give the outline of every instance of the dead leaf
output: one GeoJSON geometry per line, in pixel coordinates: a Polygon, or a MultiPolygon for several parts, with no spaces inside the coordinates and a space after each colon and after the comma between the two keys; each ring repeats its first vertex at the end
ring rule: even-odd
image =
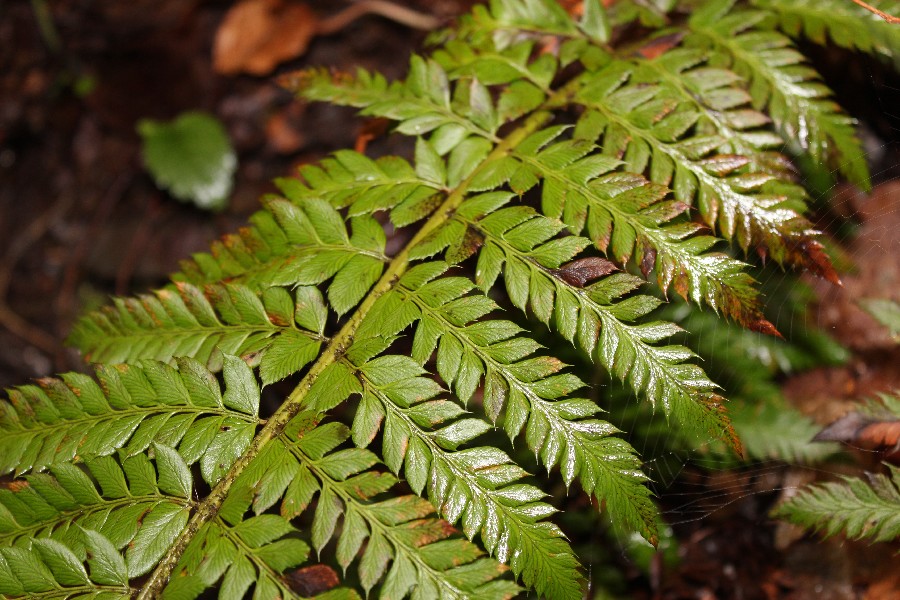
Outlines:
{"type": "MultiPolygon", "coordinates": [[[[293,115],[289,114],[287,110],[282,110],[271,115],[266,122],[266,136],[268,143],[274,150],[280,154],[292,154],[296,152],[303,146],[306,141],[293,115]]],[[[290,107],[297,106],[303,106],[299,104],[294,104],[290,107]]]]}
{"type": "Polygon", "coordinates": [[[643,254],[640,265],[640,269],[645,279],[654,268],[656,263],[657,253],[656,249],[646,244],[643,249],[643,254]]]}
{"type": "Polygon", "coordinates": [[[877,452],[886,460],[895,461],[900,460],[900,420],[880,420],[855,412],[851,412],[826,427],[814,437],[812,441],[837,441],[862,450],[877,452]]]}
{"type": "Polygon", "coordinates": [[[638,49],[636,53],[646,59],[652,60],[661,56],[679,44],[685,35],[684,31],[661,36],[652,40],[638,49]]]}
{"type": "Polygon", "coordinates": [[[390,126],[390,120],[383,118],[373,118],[365,121],[359,129],[354,147],[355,151],[362,154],[366,152],[367,145],[375,139],[384,135],[388,130],[390,126]]]}
{"type": "Polygon", "coordinates": [[[613,263],[605,259],[597,257],[587,257],[572,261],[562,266],[561,268],[552,270],[553,275],[576,287],[582,287],[589,282],[619,269],[613,263]]]}
{"type": "Polygon", "coordinates": [[[322,564],[318,564],[302,568],[285,575],[285,579],[292,590],[305,597],[311,597],[331,589],[339,585],[340,581],[338,575],[332,568],[322,564]]]}
{"type": "Polygon", "coordinates": [[[256,75],[268,75],[278,64],[302,55],[306,50],[317,29],[318,21],[312,10],[305,4],[283,0],[243,0],[230,9],[217,30],[213,48],[213,67],[216,72],[226,75],[245,73],[256,75]]]}

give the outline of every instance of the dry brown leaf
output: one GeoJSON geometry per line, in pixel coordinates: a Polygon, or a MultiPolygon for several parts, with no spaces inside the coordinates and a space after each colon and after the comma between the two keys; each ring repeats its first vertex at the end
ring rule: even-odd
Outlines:
{"type": "Polygon", "coordinates": [[[586,258],[577,259],[561,266],[559,269],[551,269],[553,275],[576,287],[581,287],[594,280],[609,274],[619,269],[613,263],[605,259],[597,257],[584,257],[586,258]]]}
{"type": "Polygon", "coordinates": [[[883,460],[894,462],[900,461],[900,420],[880,420],[855,412],[851,412],[826,427],[814,437],[812,441],[835,441],[842,442],[852,447],[864,450],[877,452],[883,460]]]}
{"type": "Polygon", "coordinates": [[[317,564],[299,569],[285,575],[285,579],[292,590],[304,596],[313,596],[332,589],[340,584],[340,580],[337,574],[331,567],[321,564],[317,564]]]}
{"type": "Polygon", "coordinates": [[[265,75],[271,73],[278,64],[297,57],[304,53],[317,30],[318,22],[315,14],[306,4],[284,0],[243,0],[230,9],[217,30],[213,48],[213,66],[216,72],[227,75],[246,73],[254,75],[265,75]]]}

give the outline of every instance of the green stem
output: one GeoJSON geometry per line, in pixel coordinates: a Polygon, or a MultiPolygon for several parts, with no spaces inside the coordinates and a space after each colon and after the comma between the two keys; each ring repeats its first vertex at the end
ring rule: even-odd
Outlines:
{"type": "MultiPolygon", "coordinates": [[[[191,540],[202,526],[215,517],[237,478],[264,447],[281,433],[292,418],[302,410],[307,393],[324,370],[342,356],[352,343],[355,332],[378,298],[392,289],[410,264],[409,251],[448,221],[465,198],[472,178],[486,166],[506,156],[516,145],[551,119],[553,115],[546,111],[532,113],[521,125],[502,140],[474,172],[456,188],[401,252],[396,255],[380,279],[371,290],[352,316],[332,339],[323,353],[282,405],[259,432],[246,451],[233,465],[204,501],[198,507],[185,529],[149,577],[137,599],[146,600],[159,597],[166,585],[170,575],[191,540]]],[[[551,97],[548,103],[559,100],[551,97]]],[[[564,88],[566,95],[570,89],[564,88]]]]}

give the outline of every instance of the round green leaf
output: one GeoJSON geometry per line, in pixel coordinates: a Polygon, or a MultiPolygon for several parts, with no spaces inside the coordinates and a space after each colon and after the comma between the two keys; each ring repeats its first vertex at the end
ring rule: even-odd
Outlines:
{"type": "Polygon", "coordinates": [[[158,186],[167,190],[177,199],[191,202],[201,209],[220,210],[225,207],[232,187],[237,161],[236,156],[222,124],[212,116],[197,112],[187,112],[170,122],[140,120],[137,130],[143,139],[143,161],[158,186]]]}

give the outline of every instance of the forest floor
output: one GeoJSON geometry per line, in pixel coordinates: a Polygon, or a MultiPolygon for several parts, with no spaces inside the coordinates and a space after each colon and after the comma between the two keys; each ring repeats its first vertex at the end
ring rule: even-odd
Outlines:
{"type": "MultiPolygon", "coordinates": [[[[322,105],[302,105],[272,82],[277,73],[315,64],[347,71],[360,66],[397,78],[404,74],[408,54],[420,46],[426,35],[380,16],[365,16],[328,35],[316,37],[304,55],[263,76],[224,75],[214,72],[210,50],[229,3],[193,0],[53,1],[43,21],[36,10],[46,3],[10,0],[0,5],[0,389],[54,373],[86,369],[78,354],[61,343],[79,312],[105,302],[110,294],[134,294],[159,286],[185,256],[206,249],[211,241],[243,224],[263,194],[276,191],[270,181],[335,150],[354,146],[366,132],[349,110],[322,105]],[[176,202],[158,190],[142,166],[136,123],[142,118],[169,119],[186,110],[206,110],[223,121],[238,154],[239,168],[228,208],[217,215],[176,202]]],[[[887,599],[900,597],[897,546],[861,544],[802,535],[766,517],[781,489],[815,477],[814,472],[769,465],[703,480],[709,495],[725,499],[704,518],[678,527],[680,566],[643,575],[625,565],[629,596],[637,598],[887,599]]],[[[878,108],[848,92],[846,106],[871,127],[877,148],[887,149],[875,191],[869,197],[845,188],[832,201],[838,213],[860,223],[853,237],[842,241],[856,269],[843,276],[843,289],[813,281],[818,298],[814,320],[852,352],[844,366],[816,369],[785,379],[782,389],[799,408],[824,426],[849,411],[862,396],[900,388],[900,349],[854,301],[862,296],[900,298],[900,164],[895,124],[893,138],[880,136],[878,108]]],[[[445,23],[468,8],[472,0],[419,0],[403,4],[445,23]]],[[[318,15],[336,11],[343,3],[321,0],[307,3],[318,15]]],[[[390,137],[373,141],[377,152],[407,152],[390,137]]],[[[843,102],[839,72],[835,76],[839,100],[843,102]]]]}

